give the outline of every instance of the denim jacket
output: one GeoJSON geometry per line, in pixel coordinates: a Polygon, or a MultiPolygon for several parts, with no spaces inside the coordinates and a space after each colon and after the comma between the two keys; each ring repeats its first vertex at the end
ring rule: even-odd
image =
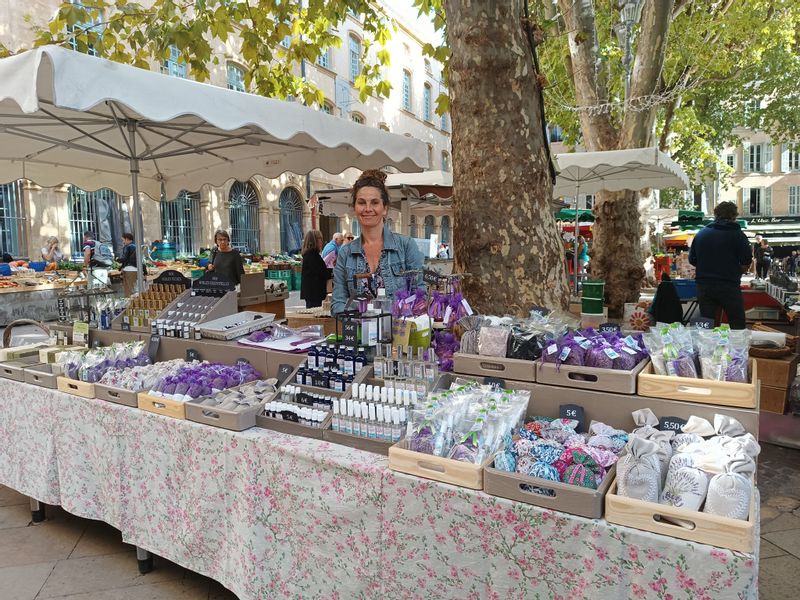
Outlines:
{"type": "MultiPolygon", "coordinates": [[[[383,251],[380,261],[380,268],[388,298],[392,299],[396,291],[405,289],[406,279],[401,273],[411,270],[422,270],[424,263],[424,257],[412,238],[392,232],[385,223],[383,234],[383,251]]],[[[341,247],[338,252],[337,261],[334,270],[334,285],[331,313],[335,315],[344,311],[351,294],[355,290],[353,278],[355,274],[365,272],[367,261],[362,249],[360,237],[350,243],[341,247]]],[[[417,280],[417,285],[421,280],[421,274],[417,280]]]]}

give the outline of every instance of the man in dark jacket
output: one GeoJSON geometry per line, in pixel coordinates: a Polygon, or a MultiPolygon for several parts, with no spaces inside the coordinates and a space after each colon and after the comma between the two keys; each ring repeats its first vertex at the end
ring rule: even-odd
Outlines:
{"type": "Polygon", "coordinates": [[[738,210],[736,204],[729,202],[722,202],[714,208],[715,220],[697,234],[690,249],[689,262],[696,267],[696,276],[699,308],[703,317],[716,319],[716,315],[719,309],[725,310],[731,329],[745,329],[745,317],[743,299],[740,286],[741,275],[749,270],[752,260],[752,250],[747,238],[736,221],[738,210]]]}

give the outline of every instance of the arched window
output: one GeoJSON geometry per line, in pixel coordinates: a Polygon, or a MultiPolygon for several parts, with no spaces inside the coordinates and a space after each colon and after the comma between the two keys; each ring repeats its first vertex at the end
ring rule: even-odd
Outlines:
{"type": "Polygon", "coordinates": [[[423,92],[423,120],[430,122],[432,121],[432,90],[431,85],[425,82],[423,92]]]}
{"type": "Polygon", "coordinates": [[[293,187],[287,187],[281,192],[279,200],[281,251],[287,253],[295,253],[301,250],[303,238],[303,202],[299,191],[293,187]]]}
{"type": "Polygon", "coordinates": [[[357,112],[352,112],[350,117],[352,121],[358,124],[365,124],[365,117],[361,114],[357,112]]]}
{"type": "MultiPolygon", "coordinates": [[[[0,248],[16,258],[27,254],[26,223],[25,213],[20,182],[14,182],[0,185],[0,248]]],[[[31,259],[38,260],[38,256],[31,259]]]]}
{"type": "Polygon", "coordinates": [[[175,243],[177,256],[192,256],[198,251],[200,243],[200,194],[183,190],[178,194],[177,198],[171,201],[162,198],[160,205],[161,213],[162,236],[163,240],[175,243]]]}
{"type": "Polygon", "coordinates": [[[411,215],[409,223],[409,235],[413,238],[417,238],[418,234],[417,219],[415,215],[411,215]]]}
{"type": "Polygon", "coordinates": [[[331,48],[327,48],[321,52],[317,59],[317,64],[327,69],[331,69],[332,60],[331,55],[331,48]]]}
{"type": "Polygon", "coordinates": [[[260,248],[260,230],[258,216],[259,198],[253,185],[249,182],[235,181],[229,193],[229,213],[231,245],[237,249],[249,253],[257,252],[260,248]]]}
{"type": "MultiPolygon", "coordinates": [[[[67,25],[66,29],[68,33],[87,28],[91,28],[92,32],[102,35],[103,31],[103,14],[101,10],[94,19],[90,16],[87,22],[77,22],[73,25],[67,25]]],[[[93,56],[97,56],[97,52],[93,45],[90,44],[85,47],[74,37],[69,39],[67,43],[72,50],[84,52],[93,56]]],[[[86,10],[87,8],[81,0],[69,0],[71,4],[79,8],[86,10]]]]}
{"type": "Polygon", "coordinates": [[[426,74],[432,74],[432,70],[430,60],[426,58],[424,60],[424,65],[426,74]]]}
{"type": "Polygon", "coordinates": [[[379,129],[389,132],[390,130],[389,126],[385,123],[384,124],[383,122],[378,124],[379,129]]]}
{"type": "Polygon", "coordinates": [[[434,231],[434,218],[431,214],[424,217],[424,237],[429,240],[434,231]]]}
{"type": "Polygon", "coordinates": [[[234,63],[228,62],[227,65],[227,85],[228,89],[245,92],[244,75],[244,70],[234,63]]]}
{"type": "Polygon", "coordinates": [[[94,232],[97,240],[111,244],[117,252],[121,250],[120,238],[122,233],[120,224],[121,208],[119,199],[116,193],[108,188],[104,188],[93,192],[87,192],[75,186],[70,186],[67,196],[70,228],[71,249],[74,256],[82,255],[83,235],[86,231],[94,232]]]}
{"type": "Polygon", "coordinates": [[[449,172],[451,167],[450,162],[450,154],[446,151],[442,151],[441,158],[442,167],[442,171],[449,172]]]}
{"type": "Polygon", "coordinates": [[[442,243],[450,243],[450,218],[447,214],[441,218],[441,228],[440,235],[442,243]]]}
{"type": "Polygon", "coordinates": [[[362,49],[361,40],[352,33],[349,37],[349,67],[350,81],[354,83],[361,72],[361,57],[362,49]]]}
{"type": "Polygon", "coordinates": [[[443,113],[441,117],[441,130],[447,132],[451,131],[450,130],[450,124],[449,113],[443,113]]]}
{"type": "Polygon", "coordinates": [[[412,84],[411,73],[407,70],[403,70],[402,89],[402,108],[408,111],[412,111],[412,84]]]}
{"type": "Polygon", "coordinates": [[[326,99],[320,107],[320,110],[325,113],[333,116],[334,106],[330,101],[327,100],[326,99]]]}

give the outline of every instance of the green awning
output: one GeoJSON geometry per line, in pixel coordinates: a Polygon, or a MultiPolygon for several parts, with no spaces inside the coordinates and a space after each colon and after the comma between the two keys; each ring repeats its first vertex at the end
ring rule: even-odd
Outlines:
{"type": "MultiPolygon", "coordinates": [[[[693,230],[700,229],[711,223],[713,219],[705,219],[701,222],[675,221],[671,221],[671,226],[680,228],[682,230],[693,230]]],[[[737,222],[743,230],[748,228],[747,221],[743,219],[737,219],[737,222]]],[[[685,211],[688,212],[696,212],[694,211],[685,211]]]]}
{"type": "MultiPolygon", "coordinates": [[[[555,214],[555,220],[568,221],[575,221],[575,209],[562,209],[555,214]]],[[[594,222],[594,217],[591,211],[587,210],[580,210],[578,217],[579,222],[594,222]]]]}

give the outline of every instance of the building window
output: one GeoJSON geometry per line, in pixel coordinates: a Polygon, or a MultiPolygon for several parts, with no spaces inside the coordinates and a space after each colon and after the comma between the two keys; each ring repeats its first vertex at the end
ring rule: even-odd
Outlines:
{"type": "Polygon", "coordinates": [[[432,70],[430,60],[429,61],[426,57],[424,60],[424,65],[426,74],[431,75],[432,75],[432,70]]]}
{"type": "Polygon", "coordinates": [[[331,52],[330,47],[321,52],[317,59],[317,64],[327,69],[331,69],[332,60],[331,59],[331,52]]]}
{"type": "Polygon", "coordinates": [[[403,71],[402,90],[402,106],[404,110],[410,111],[412,110],[411,93],[411,73],[406,70],[403,71]]]}
{"type": "Polygon", "coordinates": [[[800,214],[800,186],[789,186],[789,215],[796,215],[800,214]]]}
{"type": "Polygon", "coordinates": [[[170,57],[163,62],[161,69],[162,73],[181,78],[187,78],[186,63],[180,62],[180,51],[177,46],[171,45],[169,49],[170,51],[170,57]]]}
{"type": "Polygon", "coordinates": [[[350,117],[353,122],[361,125],[365,124],[365,117],[361,114],[356,112],[352,112],[350,117]]]}
{"type": "MultiPolygon", "coordinates": [[[[98,12],[97,16],[94,18],[89,17],[88,21],[84,22],[78,22],[73,25],[67,25],[66,29],[68,33],[72,33],[76,31],[82,31],[91,28],[91,31],[97,33],[98,35],[102,33],[102,12],[98,12]]],[[[72,50],[76,51],[80,51],[77,39],[73,37],[69,39],[67,43],[72,50]]],[[[85,4],[80,0],[70,0],[71,4],[81,9],[88,10],[85,4]]],[[[92,56],[97,56],[97,51],[91,44],[87,44],[86,53],[92,56]]]]}
{"type": "Polygon", "coordinates": [[[433,234],[434,230],[434,218],[431,214],[424,217],[424,235],[425,239],[430,239],[433,234]]]}
{"type": "Polygon", "coordinates": [[[227,63],[227,87],[229,89],[241,92],[245,92],[244,75],[244,70],[240,67],[232,63],[227,63]]]}
{"type": "Polygon", "coordinates": [[[414,238],[418,238],[418,232],[417,219],[415,215],[411,215],[409,222],[409,233],[410,237],[414,238]]]}
{"type": "Polygon", "coordinates": [[[258,216],[259,198],[253,185],[249,182],[236,181],[232,186],[229,193],[229,214],[231,245],[236,249],[246,253],[254,253],[260,249],[260,230],[258,216]]]}
{"type": "Polygon", "coordinates": [[[443,113],[441,117],[441,127],[442,131],[449,132],[450,130],[450,124],[449,113],[443,113]]]}
{"type": "Polygon", "coordinates": [[[584,207],[587,210],[592,210],[594,205],[594,201],[595,197],[591,194],[587,194],[584,198],[585,198],[584,207]]]}
{"type": "Polygon", "coordinates": [[[773,216],[772,205],[772,191],[771,187],[763,188],[763,196],[764,200],[763,207],[763,216],[773,216]]]}
{"type": "Polygon", "coordinates": [[[450,154],[446,151],[442,151],[441,159],[442,165],[442,171],[449,172],[451,167],[450,164],[450,154]]]}
{"type": "Polygon", "coordinates": [[[762,188],[743,188],[743,210],[745,215],[761,215],[761,210],[762,188]]]}
{"type": "Polygon", "coordinates": [[[16,258],[27,254],[26,221],[20,181],[0,185],[0,249],[16,258]]]}
{"type": "Polygon", "coordinates": [[[744,150],[745,172],[761,172],[763,168],[763,155],[762,144],[752,144],[748,146],[745,146],[744,150]]]}
{"type": "Polygon", "coordinates": [[[794,145],[794,143],[783,144],[781,148],[781,171],[785,172],[794,171],[800,171],[800,145],[794,145]]]}
{"type": "Polygon", "coordinates": [[[389,132],[390,130],[389,126],[385,123],[379,123],[378,128],[379,126],[379,129],[389,132]]]}
{"type": "Polygon", "coordinates": [[[733,154],[726,154],[725,159],[726,165],[732,169],[735,169],[735,155],[733,154]]]}
{"type": "Polygon", "coordinates": [[[112,190],[105,188],[92,192],[87,192],[75,186],[70,186],[67,193],[71,246],[71,250],[74,257],[81,257],[83,249],[83,236],[86,231],[92,231],[95,235],[97,240],[111,244],[117,251],[121,250],[120,238],[122,233],[120,223],[121,206],[117,194],[112,190]]]}
{"type": "Polygon", "coordinates": [[[350,81],[353,82],[357,79],[361,72],[361,42],[359,38],[351,34],[349,38],[349,50],[350,72],[350,81]]]}
{"type": "Polygon", "coordinates": [[[200,194],[183,190],[178,194],[177,198],[171,201],[162,200],[160,204],[161,214],[161,225],[163,241],[174,242],[177,256],[192,256],[199,250],[200,234],[200,194]]]}
{"type": "Polygon", "coordinates": [[[560,126],[556,125],[548,125],[547,129],[549,142],[554,143],[563,141],[563,130],[560,126]]]}
{"type": "Polygon", "coordinates": [[[441,217],[441,242],[449,244],[450,242],[450,218],[447,214],[441,217]]]}
{"type": "Polygon", "coordinates": [[[293,187],[287,187],[281,192],[279,200],[281,251],[287,253],[299,253],[302,246],[303,236],[303,202],[299,191],[293,187]]]}
{"type": "Polygon", "coordinates": [[[333,115],[334,107],[332,103],[326,100],[327,101],[324,101],[320,108],[321,111],[327,114],[332,115],[333,115]]]}
{"type": "Polygon", "coordinates": [[[423,119],[428,122],[432,121],[432,110],[431,106],[432,100],[432,91],[431,86],[425,82],[423,92],[423,119]]]}

